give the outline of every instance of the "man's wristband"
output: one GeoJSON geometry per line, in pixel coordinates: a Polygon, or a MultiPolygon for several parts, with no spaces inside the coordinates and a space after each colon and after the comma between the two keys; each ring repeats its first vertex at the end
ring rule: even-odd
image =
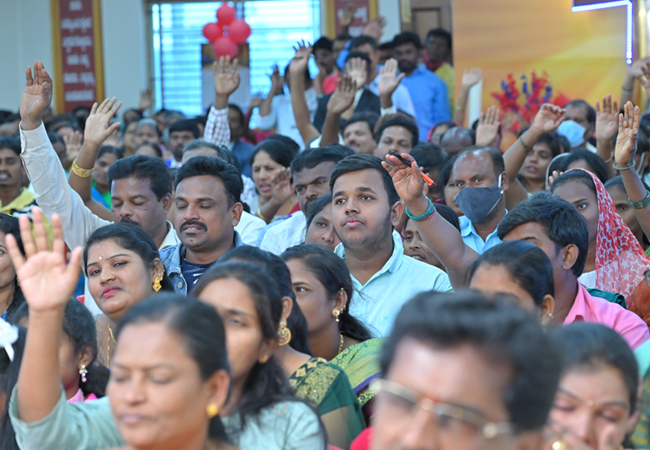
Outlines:
{"type": "Polygon", "coordinates": [[[406,213],[408,217],[412,220],[417,222],[426,220],[433,216],[435,214],[436,210],[435,206],[432,201],[428,198],[427,199],[428,203],[428,207],[425,213],[419,216],[413,216],[409,210],[407,206],[406,209],[406,213]]]}

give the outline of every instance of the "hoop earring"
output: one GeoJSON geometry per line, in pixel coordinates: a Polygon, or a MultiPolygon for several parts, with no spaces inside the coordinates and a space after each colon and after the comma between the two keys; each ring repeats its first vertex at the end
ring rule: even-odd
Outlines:
{"type": "Polygon", "coordinates": [[[283,346],[288,345],[291,339],[291,332],[287,327],[287,325],[286,320],[282,320],[280,324],[280,327],[278,332],[279,340],[279,346],[283,346]]]}
{"type": "Polygon", "coordinates": [[[156,292],[160,291],[161,287],[162,275],[161,277],[160,275],[156,277],[153,284],[153,288],[155,292],[156,292]]]}
{"type": "Polygon", "coordinates": [[[80,367],[79,372],[81,379],[82,382],[85,383],[87,382],[87,377],[88,371],[85,364],[82,364],[80,367]]]}

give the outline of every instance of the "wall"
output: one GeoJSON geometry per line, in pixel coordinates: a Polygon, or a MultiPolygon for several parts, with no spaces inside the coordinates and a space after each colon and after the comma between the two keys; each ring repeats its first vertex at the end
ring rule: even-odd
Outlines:
{"type": "MultiPolygon", "coordinates": [[[[53,66],[51,38],[50,0],[0,0],[0,54],[0,109],[17,110],[25,83],[24,70],[37,59],[42,60],[46,68],[51,70],[53,66]]],[[[146,59],[143,30],[143,10],[140,0],[102,0],[102,22],[105,74],[105,91],[107,96],[116,96],[128,107],[137,106],[140,89],[146,85],[146,59]]]]}

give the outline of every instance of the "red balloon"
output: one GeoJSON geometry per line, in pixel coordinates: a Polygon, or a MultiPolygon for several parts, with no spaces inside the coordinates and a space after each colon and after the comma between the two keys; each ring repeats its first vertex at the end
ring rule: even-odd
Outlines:
{"type": "Polygon", "coordinates": [[[216,16],[220,25],[228,25],[236,19],[236,10],[230,6],[225,2],[217,11],[216,16]]]}
{"type": "Polygon", "coordinates": [[[216,23],[209,23],[204,26],[203,30],[203,34],[206,39],[210,42],[214,42],[223,35],[223,31],[220,25],[216,23]]]}
{"type": "Polygon", "coordinates": [[[229,37],[223,36],[214,41],[214,52],[217,57],[226,56],[230,56],[231,58],[235,58],[239,52],[239,48],[237,44],[232,41],[229,37]]]}
{"type": "Polygon", "coordinates": [[[241,20],[235,20],[229,25],[228,30],[228,34],[231,39],[235,42],[241,44],[245,43],[251,33],[251,29],[249,25],[245,21],[241,20]]]}

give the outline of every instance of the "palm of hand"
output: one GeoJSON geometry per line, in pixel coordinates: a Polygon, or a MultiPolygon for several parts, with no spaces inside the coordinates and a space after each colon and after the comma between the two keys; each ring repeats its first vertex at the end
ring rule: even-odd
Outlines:
{"type": "Polygon", "coordinates": [[[618,126],[618,118],[616,113],[602,113],[597,117],[596,126],[596,139],[610,139],[616,134],[618,126]]]}
{"type": "Polygon", "coordinates": [[[100,143],[104,141],[107,136],[105,136],[108,126],[108,117],[102,114],[98,114],[89,116],[87,120],[84,132],[85,140],[88,141],[100,143]]]}
{"type": "Polygon", "coordinates": [[[633,134],[632,130],[628,128],[624,128],[618,135],[616,140],[615,157],[615,162],[620,166],[627,166],[631,162],[635,152],[633,142],[632,136],[633,134]]]}
{"type": "Polygon", "coordinates": [[[340,114],[347,110],[352,104],[355,96],[339,91],[335,91],[332,95],[328,104],[329,109],[334,113],[340,114]]]}
{"type": "Polygon", "coordinates": [[[405,169],[401,169],[396,172],[393,177],[393,182],[396,190],[400,198],[405,201],[413,200],[418,198],[422,195],[423,187],[423,183],[421,177],[418,178],[415,174],[414,175],[409,167],[405,169]]]}
{"type": "Polygon", "coordinates": [[[534,120],[533,126],[541,130],[545,133],[553,131],[556,127],[556,122],[557,118],[554,115],[541,113],[537,115],[534,120]]]}
{"type": "Polygon", "coordinates": [[[217,94],[229,95],[236,90],[239,84],[239,73],[233,74],[219,74],[215,76],[215,87],[217,94]]]}
{"type": "Polygon", "coordinates": [[[35,119],[40,118],[45,111],[49,106],[51,98],[49,93],[43,85],[33,85],[26,87],[22,97],[20,109],[21,116],[35,119]]]}
{"type": "Polygon", "coordinates": [[[74,290],[76,283],[76,277],[72,280],[65,274],[66,264],[62,256],[54,252],[48,251],[42,251],[30,257],[25,263],[17,272],[18,277],[22,291],[29,304],[33,308],[50,307],[65,304],[74,290]]]}
{"type": "Polygon", "coordinates": [[[378,84],[378,89],[380,94],[384,94],[391,93],[396,89],[399,83],[393,73],[389,74],[381,74],[378,84]]]}
{"type": "Polygon", "coordinates": [[[298,74],[302,73],[306,70],[309,61],[308,58],[302,55],[298,55],[291,61],[290,66],[290,74],[298,74]]]}

